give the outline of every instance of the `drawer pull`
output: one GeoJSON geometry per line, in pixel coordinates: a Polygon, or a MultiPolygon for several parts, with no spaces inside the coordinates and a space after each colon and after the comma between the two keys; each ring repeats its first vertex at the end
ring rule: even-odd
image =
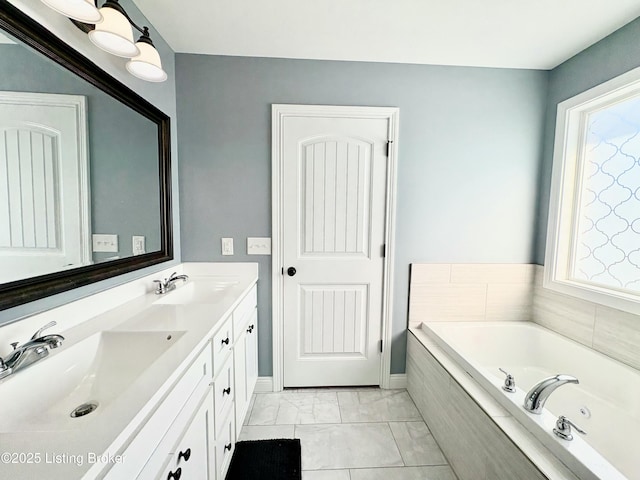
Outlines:
{"type": "Polygon", "coordinates": [[[224,445],[224,450],[230,451],[232,447],[232,443],[231,443],[224,445]]]}
{"type": "Polygon", "coordinates": [[[181,458],[185,458],[184,459],[185,462],[189,461],[191,454],[191,450],[189,447],[185,452],[180,451],[178,457],[178,462],[180,462],[181,458]]]}
{"type": "Polygon", "coordinates": [[[249,326],[247,330],[247,333],[252,333],[253,329],[254,329],[254,325],[253,324],[249,326]]]}
{"type": "Polygon", "coordinates": [[[223,396],[225,394],[230,394],[231,392],[231,387],[230,387],[223,389],[222,392],[223,396]]]}
{"type": "Polygon", "coordinates": [[[229,337],[226,338],[221,341],[222,345],[223,344],[229,345],[229,341],[230,341],[229,337]]]}
{"type": "Polygon", "coordinates": [[[172,472],[170,471],[167,477],[167,480],[179,480],[181,476],[182,472],[181,468],[179,468],[174,472],[172,472]]]}

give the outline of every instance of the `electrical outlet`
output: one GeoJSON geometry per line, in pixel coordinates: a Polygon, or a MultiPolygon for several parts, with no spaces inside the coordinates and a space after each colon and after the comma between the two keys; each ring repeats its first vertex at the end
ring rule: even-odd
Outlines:
{"type": "Polygon", "coordinates": [[[114,234],[92,234],[92,248],[93,252],[118,252],[118,236],[114,234]]]}
{"type": "Polygon", "coordinates": [[[234,255],[233,240],[233,238],[223,238],[221,239],[222,249],[222,255],[234,255]]]}
{"type": "Polygon", "coordinates": [[[247,237],[247,255],[271,255],[271,238],[267,237],[247,237]]]}
{"type": "Polygon", "coordinates": [[[132,251],[133,255],[138,255],[146,253],[145,250],[145,236],[134,236],[136,235],[132,236],[132,251]]]}

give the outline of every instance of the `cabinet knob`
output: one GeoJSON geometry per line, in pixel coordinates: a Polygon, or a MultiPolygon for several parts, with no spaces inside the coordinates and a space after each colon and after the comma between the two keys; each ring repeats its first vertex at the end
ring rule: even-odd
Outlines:
{"type": "Polygon", "coordinates": [[[189,461],[191,454],[191,449],[189,448],[185,450],[187,451],[180,451],[178,457],[178,462],[180,462],[181,458],[185,458],[184,459],[185,462],[189,461]]]}
{"type": "Polygon", "coordinates": [[[226,338],[221,341],[222,344],[224,344],[228,345],[229,343],[229,337],[226,338]]]}
{"type": "Polygon", "coordinates": [[[223,395],[226,394],[230,394],[231,392],[231,388],[229,387],[222,390],[223,395]]]}
{"type": "Polygon", "coordinates": [[[174,472],[172,472],[170,471],[167,477],[167,480],[179,480],[181,476],[182,472],[181,468],[179,468],[174,472]]]}
{"type": "Polygon", "coordinates": [[[247,333],[252,333],[253,329],[255,328],[253,324],[251,326],[250,324],[247,330],[247,333]]]}
{"type": "Polygon", "coordinates": [[[224,445],[224,450],[230,451],[232,447],[232,443],[231,443],[224,445]]]}

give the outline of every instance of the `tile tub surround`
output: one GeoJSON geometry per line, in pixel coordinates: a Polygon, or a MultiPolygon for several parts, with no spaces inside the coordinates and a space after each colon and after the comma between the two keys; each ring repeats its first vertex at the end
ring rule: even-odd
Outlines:
{"type": "MultiPolygon", "coordinates": [[[[139,377],[108,406],[85,418],[86,429],[41,431],[36,435],[31,432],[12,431],[0,433],[0,452],[39,454],[44,459],[46,455],[58,454],[81,459],[80,464],[73,462],[60,463],[6,464],[0,465],[0,477],[13,479],[52,478],[100,478],[108,463],[90,463],[93,454],[100,456],[105,452],[113,456],[123,450],[207,344],[211,335],[257,281],[257,264],[222,264],[202,263],[198,264],[183,264],[182,271],[190,275],[190,282],[195,283],[200,276],[209,282],[212,277],[231,276],[237,281],[217,303],[195,305],[157,305],[158,296],[153,294],[153,279],[162,277],[157,274],[146,277],[147,288],[137,280],[133,283],[134,290],[143,294],[126,291],[131,285],[124,285],[115,289],[124,293],[125,302],[121,304],[111,291],[103,292],[79,301],[87,310],[71,304],[38,315],[37,328],[51,320],[60,320],[54,332],[66,336],[62,347],[51,352],[51,358],[43,360],[43,365],[68,348],[99,332],[178,331],[184,332],[174,345],[157,358],[139,377]],[[73,312],[73,318],[60,317],[61,312],[73,312]],[[192,318],[206,318],[210,321],[193,322],[192,318]]],[[[8,377],[0,381],[0,394],[4,385],[18,378],[20,371],[13,377],[8,377]]],[[[38,367],[37,363],[29,368],[29,375],[36,375],[38,367]]],[[[12,335],[23,325],[8,325],[12,335]]],[[[3,328],[0,332],[1,338],[7,339],[3,328]]],[[[33,332],[29,326],[27,339],[33,332]]]]}
{"type": "Polygon", "coordinates": [[[528,264],[411,264],[411,273],[409,308],[409,327],[418,325],[423,321],[530,321],[532,313],[532,290],[534,278],[535,266],[528,264]]]}
{"type": "Polygon", "coordinates": [[[408,336],[407,376],[409,393],[426,421],[428,427],[460,480],[506,480],[521,479],[578,480],[575,476],[515,419],[501,406],[419,328],[412,328],[408,336]]]}
{"type": "Polygon", "coordinates": [[[408,394],[406,390],[383,390],[368,387],[358,388],[294,389],[278,393],[257,393],[247,420],[240,433],[240,440],[276,438],[301,438],[303,480],[341,480],[389,478],[396,480],[457,480],[445,458],[408,394]],[[362,416],[354,418],[353,413],[356,406],[363,406],[364,412],[362,416]]]}
{"type": "Polygon", "coordinates": [[[409,327],[419,326],[422,321],[533,321],[545,327],[635,368],[640,370],[640,316],[610,308],[543,288],[544,266],[529,264],[411,264],[409,311],[409,327]]]}
{"type": "Polygon", "coordinates": [[[533,293],[533,321],[549,329],[635,368],[640,370],[640,315],[636,315],[600,305],[584,300],[548,290],[543,287],[544,267],[536,265],[533,293]]]}

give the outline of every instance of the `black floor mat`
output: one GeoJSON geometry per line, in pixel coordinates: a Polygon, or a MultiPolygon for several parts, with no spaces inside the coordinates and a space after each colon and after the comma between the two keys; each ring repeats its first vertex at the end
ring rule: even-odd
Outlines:
{"type": "Polygon", "coordinates": [[[276,439],[274,440],[242,441],[237,443],[235,449],[226,478],[226,480],[301,480],[301,448],[299,439],[276,439]]]}

